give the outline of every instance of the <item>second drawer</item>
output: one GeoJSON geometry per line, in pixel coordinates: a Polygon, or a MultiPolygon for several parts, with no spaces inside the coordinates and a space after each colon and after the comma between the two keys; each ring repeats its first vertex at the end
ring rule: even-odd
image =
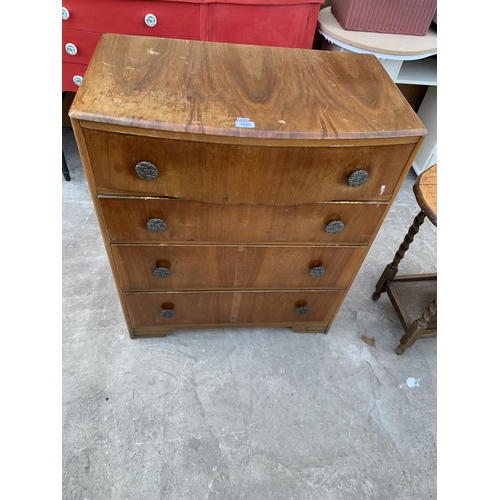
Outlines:
{"type": "Polygon", "coordinates": [[[371,241],[387,210],[387,203],[370,203],[336,202],[286,206],[256,205],[233,205],[201,203],[182,200],[169,200],[158,198],[100,197],[100,203],[108,237],[112,243],[156,243],[160,244],[185,243],[292,243],[303,244],[316,243],[326,245],[366,245],[371,241]],[[158,227],[151,226],[151,221],[156,221],[158,227]]]}
{"type": "Polygon", "coordinates": [[[127,291],[158,290],[257,289],[289,289],[300,288],[319,289],[346,288],[362,262],[367,247],[284,247],[231,245],[217,246],[200,245],[184,246],[129,246],[113,245],[112,249],[122,288],[127,291]]]}

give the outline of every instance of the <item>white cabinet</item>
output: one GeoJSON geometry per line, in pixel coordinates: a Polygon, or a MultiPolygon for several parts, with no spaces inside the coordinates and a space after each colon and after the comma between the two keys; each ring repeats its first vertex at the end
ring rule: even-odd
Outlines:
{"type": "Polygon", "coordinates": [[[418,175],[428,168],[437,163],[437,86],[430,86],[420,106],[417,114],[428,130],[428,133],[415,159],[412,167],[418,175]]]}

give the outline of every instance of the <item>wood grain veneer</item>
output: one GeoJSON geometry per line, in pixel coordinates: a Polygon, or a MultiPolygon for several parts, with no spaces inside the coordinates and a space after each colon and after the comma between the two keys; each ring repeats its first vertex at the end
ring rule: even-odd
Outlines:
{"type": "Polygon", "coordinates": [[[103,35],[69,113],[131,338],[163,336],[177,329],[266,326],[289,327],[298,332],[327,333],[425,137],[425,128],[375,57],[356,54],[223,44],[119,35],[103,35]],[[153,165],[149,179],[140,179],[136,167],[141,161],[153,165]]]}
{"type": "Polygon", "coordinates": [[[348,139],[400,137],[413,137],[426,134],[425,128],[375,56],[347,53],[332,54],[322,51],[218,43],[105,34],[97,47],[73,106],[72,118],[120,125],[201,134],[259,138],[348,139]],[[237,117],[248,118],[256,124],[255,129],[234,127],[237,117]]]}
{"type": "Polygon", "coordinates": [[[122,288],[126,290],[157,290],[168,289],[172,290],[193,289],[279,289],[334,288],[343,289],[349,284],[353,271],[358,268],[364,253],[364,247],[320,247],[229,245],[220,246],[212,245],[165,246],[113,245],[113,252],[122,288]],[[158,268],[170,269],[171,275],[165,278],[159,278],[153,272],[158,268]],[[324,275],[317,277],[311,276],[311,270],[316,267],[324,268],[324,275]]]}
{"type": "Polygon", "coordinates": [[[108,133],[85,129],[84,134],[98,192],[126,192],[132,194],[164,195],[172,198],[203,201],[214,203],[253,204],[298,204],[327,201],[334,199],[351,200],[380,200],[388,201],[399,178],[392,173],[399,172],[400,166],[411,154],[415,144],[350,148],[292,147],[271,148],[267,146],[214,144],[186,141],[160,139],[108,133]],[[141,161],[152,162],[158,168],[158,177],[153,181],[138,179],[134,166],[141,161]],[[370,175],[370,182],[361,187],[353,188],[348,183],[349,174],[360,169],[366,170],[370,175]]]}
{"type": "Polygon", "coordinates": [[[378,227],[388,208],[388,203],[335,202],[297,205],[241,205],[215,204],[147,197],[99,196],[99,202],[106,226],[107,238],[114,243],[194,243],[270,243],[293,244],[301,243],[314,244],[356,244],[367,245],[375,235],[378,227]],[[159,233],[150,232],[147,227],[147,221],[157,217],[163,219],[167,224],[166,231],[159,233]],[[338,234],[327,234],[326,225],[333,221],[341,221],[345,226],[338,234]]]}

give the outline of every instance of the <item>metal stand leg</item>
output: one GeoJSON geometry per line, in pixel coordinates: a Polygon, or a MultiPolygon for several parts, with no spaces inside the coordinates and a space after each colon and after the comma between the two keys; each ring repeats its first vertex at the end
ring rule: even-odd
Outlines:
{"type": "Polygon", "coordinates": [[[398,265],[404,256],[415,236],[418,232],[425,219],[425,215],[422,210],[415,218],[413,223],[394,257],[394,259],[391,263],[387,265],[378,282],[375,288],[375,291],[372,296],[372,300],[379,300],[381,293],[386,292],[386,283],[394,279],[398,271],[398,265]]]}
{"type": "Polygon", "coordinates": [[[437,299],[434,299],[427,309],[424,312],[421,317],[413,322],[405,333],[400,339],[400,343],[396,349],[396,353],[400,355],[404,353],[405,350],[413,345],[426,330],[429,320],[436,314],[437,308],[437,299]]]}

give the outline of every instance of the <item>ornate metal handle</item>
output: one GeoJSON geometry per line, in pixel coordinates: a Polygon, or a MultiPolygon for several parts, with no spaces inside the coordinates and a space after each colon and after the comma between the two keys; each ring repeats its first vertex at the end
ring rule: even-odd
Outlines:
{"type": "Polygon", "coordinates": [[[332,221],[326,225],[326,232],[330,234],[337,234],[341,232],[344,228],[344,224],[342,221],[336,220],[332,221]]]}
{"type": "Polygon", "coordinates": [[[154,272],[155,276],[159,278],[167,278],[171,276],[171,272],[169,268],[163,267],[159,267],[154,270],[154,272]]]}
{"type": "Polygon", "coordinates": [[[325,270],[324,268],[320,266],[315,266],[317,267],[313,267],[310,271],[310,275],[315,278],[317,278],[322,276],[325,274],[325,270]]]}
{"type": "Polygon", "coordinates": [[[167,226],[166,222],[161,219],[157,218],[151,218],[147,223],[147,227],[150,231],[155,232],[162,232],[166,230],[167,226]]]}
{"type": "Polygon", "coordinates": [[[173,310],[171,309],[162,309],[162,312],[161,310],[160,315],[164,318],[168,319],[174,317],[175,314],[173,310]]]}
{"type": "Polygon", "coordinates": [[[309,308],[304,306],[296,308],[296,314],[299,315],[303,315],[309,313],[309,308]]]}
{"type": "Polygon", "coordinates": [[[158,170],[155,165],[149,162],[145,161],[140,161],[135,167],[136,172],[139,177],[144,180],[150,181],[156,179],[158,175],[158,170]]]}
{"type": "Polygon", "coordinates": [[[351,187],[359,187],[363,185],[367,182],[369,175],[367,171],[361,169],[355,171],[351,173],[348,179],[348,182],[351,187]]]}

